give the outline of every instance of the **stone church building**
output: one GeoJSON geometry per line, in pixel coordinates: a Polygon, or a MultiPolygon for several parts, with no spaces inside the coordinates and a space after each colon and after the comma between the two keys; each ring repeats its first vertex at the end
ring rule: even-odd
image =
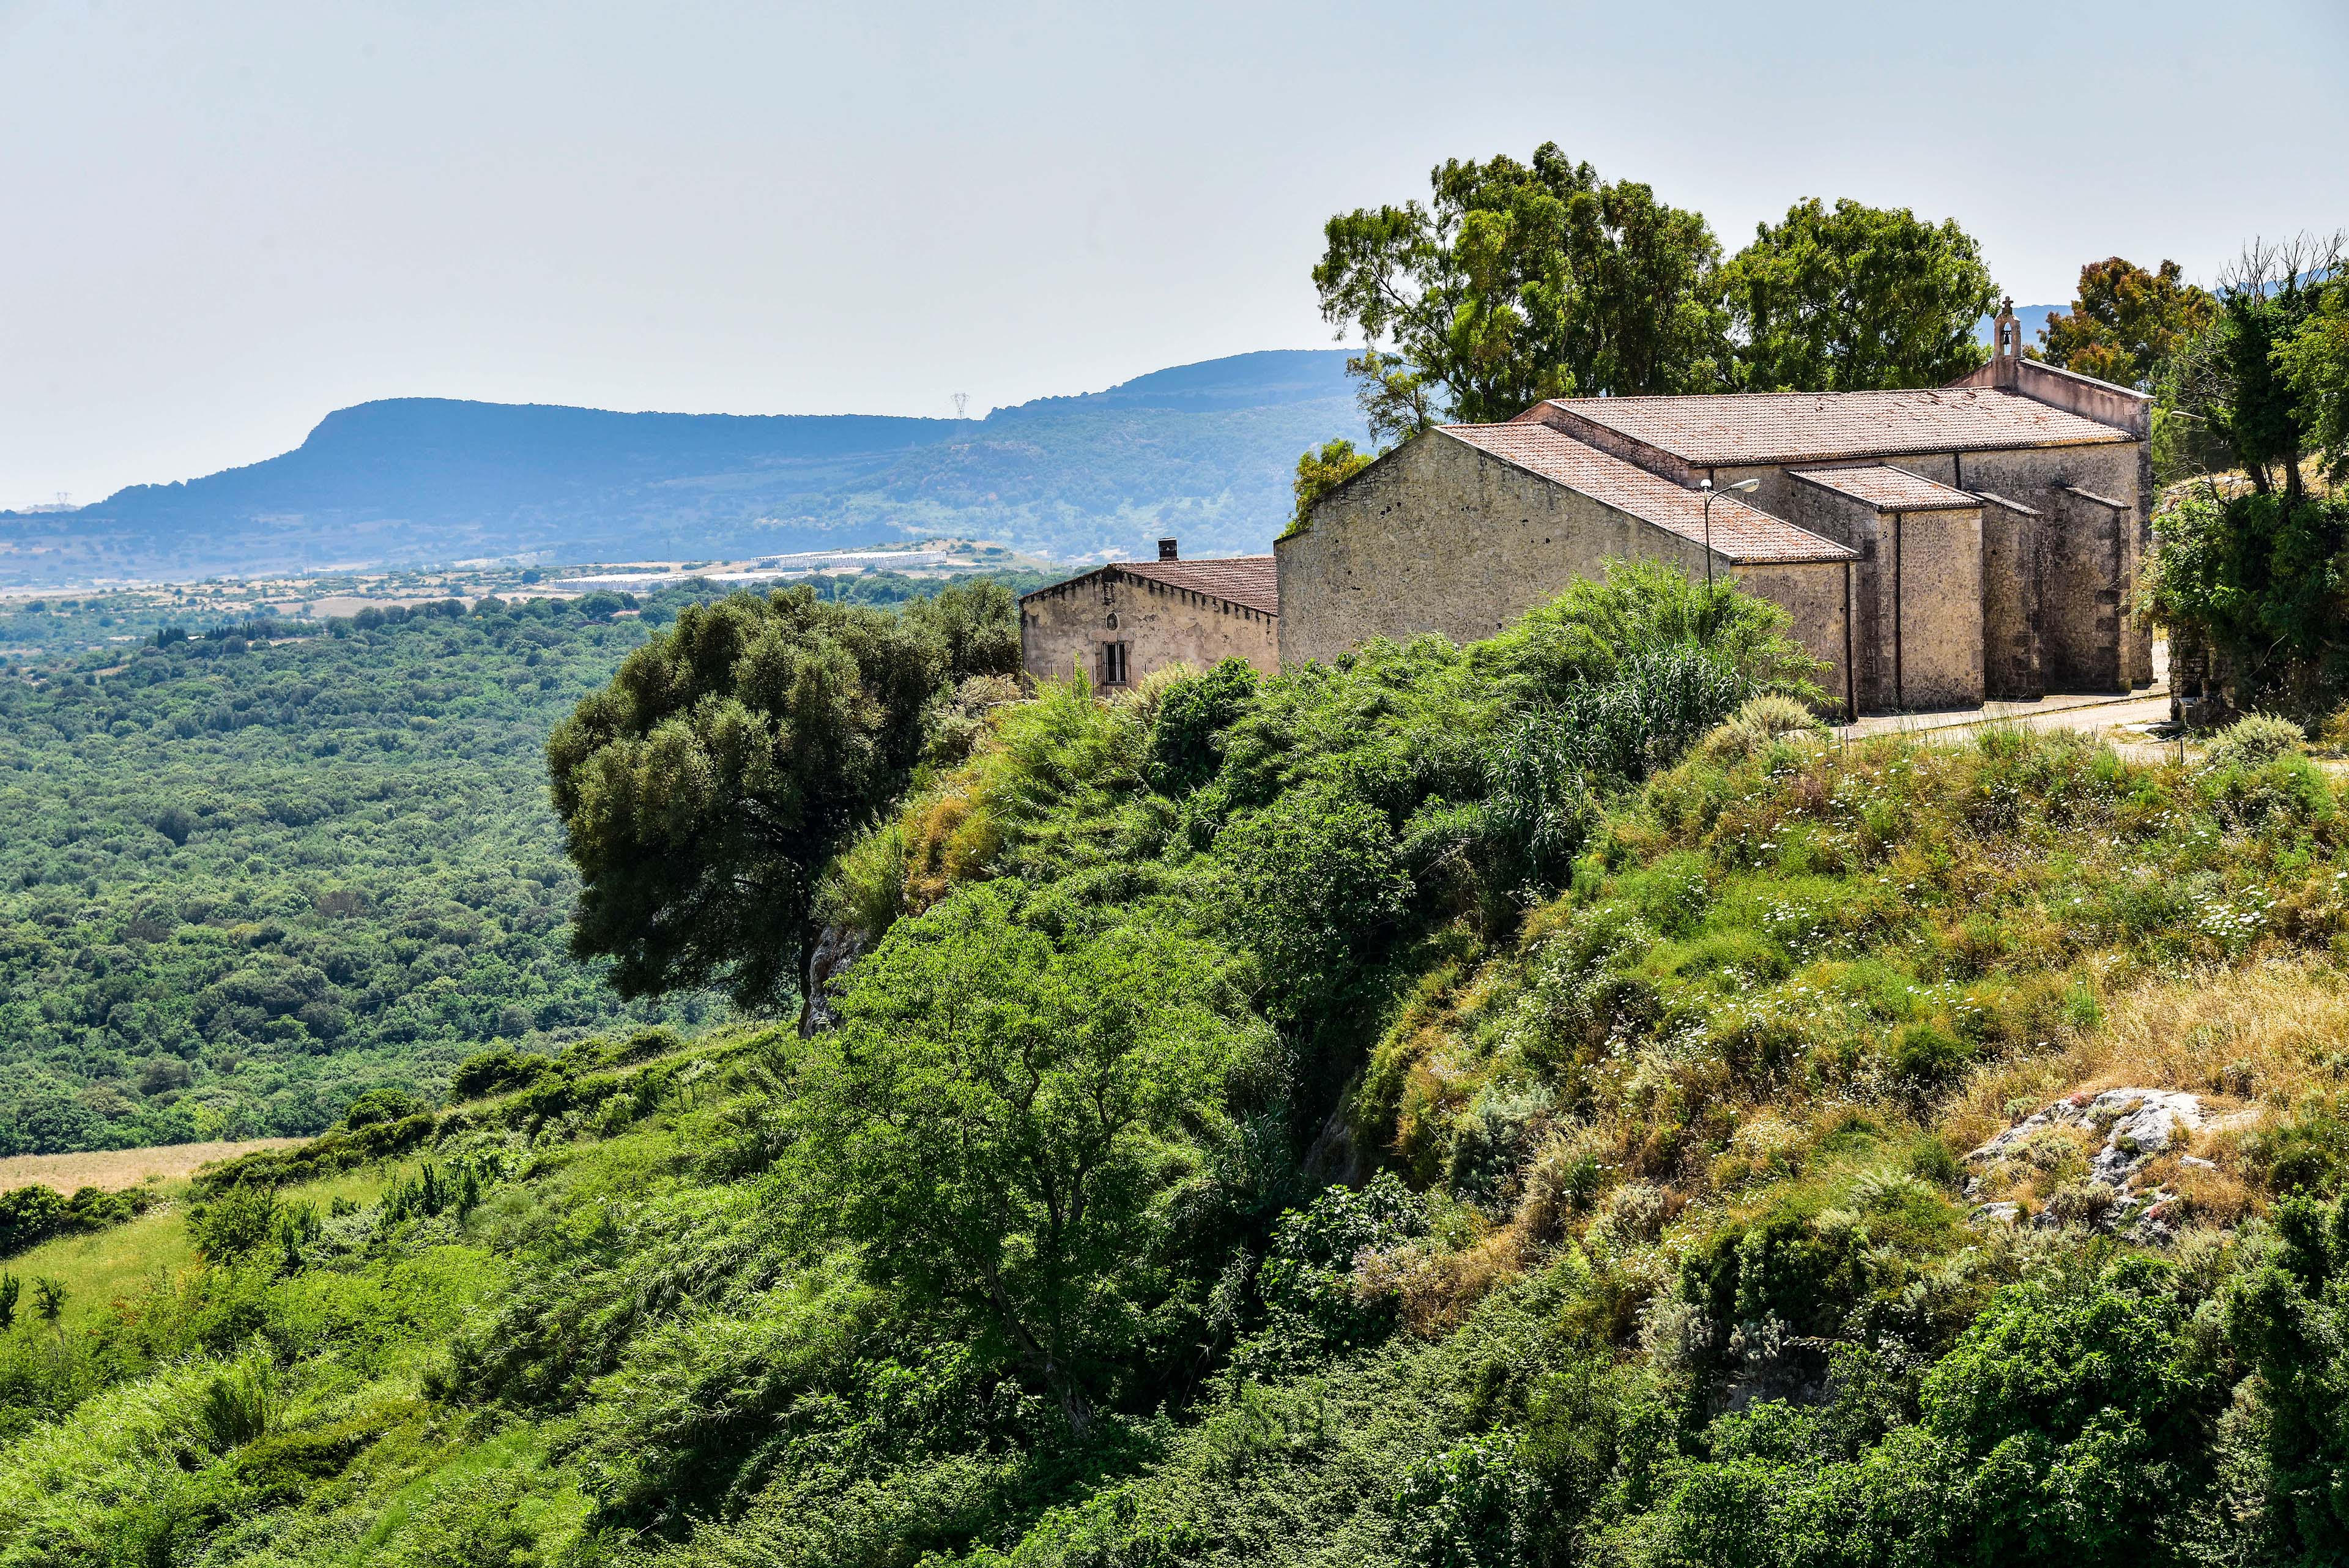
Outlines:
{"type": "Polygon", "coordinates": [[[1096,688],[1127,689],[1157,669],[1177,662],[1203,670],[1233,656],[1268,674],[1278,670],[1278,601],[1274,556],[1267,556],[1182,561],[1176,539],[1160,539],[1155,561],[1113,563],[1021,597],[1022,665],[1031,680],[1066,680],[1072,671],[1082,671],[1096,688]]]}
{"type": "Polygon", "coordinates": [[[1278,544],[1278,662],[1327,659],[1370,639],[1437,631],[1461,642],[1485,637],[1613,558],[1656,557],[1703,576],[1707,546],[1702,481],[1715,488],[1709,538],[1713,570],[1786,607],[1797,639],[1829,668],[1820,682],[1847,712],[1929,710],[2069,691],[2123,691],[2152,680],[2149,636],[2130,612],[2150,538],[2149,400],[2139,394],[2025,358],[2010,309],[1999,317],[1992,360],[1945,389],[1870,392],[1568,399],[1543,402],[1503,424],[1441,426],[1406,442],[1320,500],[1303,531],[1278,544]],[[1749,495],[1724,493],[1747,478],[1760,483],[1749,495]]]}

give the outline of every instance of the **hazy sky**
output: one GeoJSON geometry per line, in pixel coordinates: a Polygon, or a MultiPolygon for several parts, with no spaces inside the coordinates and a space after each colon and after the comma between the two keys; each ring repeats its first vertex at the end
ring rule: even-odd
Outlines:
{"type": "Polygon", "coordinates": [[[1417,194],[1442,157],[1526,154],[1543,140],[1706,213],[1730,250],[1801,196],[1848,196],[1961,221],[2018,301],[2065,298],[2083,260],[2174,256],[2206,279],[2247,234],[2349,223],[2349,6],[2339,0],[1970,4],[1332,5],[772,5],[558,4],[0,4],[0,505],[194,475],[289,449],[331,408],[409,393],[681,410],[945,413],[1104,386],[1155,368],[1255,348],[1327,344],[1308,275],[1330,212],[1417,194]]]}

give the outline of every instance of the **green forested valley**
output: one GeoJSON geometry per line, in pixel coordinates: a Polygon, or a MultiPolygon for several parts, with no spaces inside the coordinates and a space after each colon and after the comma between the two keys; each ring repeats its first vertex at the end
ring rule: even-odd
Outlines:
{"type": "MultiPolygon", "coordinates": [[[[787,594],[686,606],[658,628],[493,612],[367,632],[518,675],[542,626],[583,699],[506,778],[547,766],[577,884],[579,939],[628,990],[732,995],[749,1012],[695,1030],[609,1023],[555,1049],[451,1046],[424,1095],[369,1094],[313,1141],[246,1156],[0,1265],[0,1563],[968,1564],[1823,1565],[2336,1563],[2349,1548],[2349,802],[2287,724],[2248,720],[2183,763],[2132,759],[2077,732],[1837,744],[1801,703],[1807,670],[1766,605],[1625,566],[1481,645],[1384,644],[1268,680],[1235,662],[1101,701],[1079,683],[1011,694],[1004,605],[981,594],[898,617],[787,594]],[[589,649],[640,646],[591,693],[589,649]],[[823,1003],[794,1024],[802,973],[823,1003]]],[[[263,951],[339,929],[313,899],[263,951]]],[[[488,923],[550,904],[465,903],[452,866],[445,900],[488,923]]],[[[357,631],[265,657],[330,661],[357,631]]],[[[373,725],[402,747],[432,727],[373,725]]]]}
{"type": "MultiPolygon", "coordinates": [[[[241,622],[28,665],[0,689],[0,1155],[321,1131],[361,1092],[382,1085],[438,1091],[451,1066],[493,1040],[537,1051],[600,1029],[663,1021],[691,1027],[715,1004],[698,994],[626,1004],[565,952],[565,927],[577,885],[547,802],[543,746],[552,726],[654,628],[709,591],[688,587],[636,603],[619,595],[370,610],[326,625],[241,622]]],[[[902,598],[920,587],[905,577],[824,581],[814,590],[840,597],[902,598]]]]}

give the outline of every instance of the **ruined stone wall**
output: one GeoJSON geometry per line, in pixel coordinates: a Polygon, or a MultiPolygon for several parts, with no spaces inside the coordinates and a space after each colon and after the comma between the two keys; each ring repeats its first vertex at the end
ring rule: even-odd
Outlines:
{"type": "Polygon", "coordinates": [[[1407,442],[1318,504],[1306,532],[1277,543],[1281,601],[1279,655],[1284,666],[1330,658],[1374,637],[1402,639],[1433,630],[1462,643],[1490,637],[1526,610],[1555,597],[1577,577],[1599,578],[1609,559],[1671,559],[1694,576],[1703,572],[1702,547],[1507,463],[1439,431],[1407,442]]]}
{"type": "Polygon", "coordinates": [[[1235,656],[1269,675],[1279,668],[1276,617],[1112,570],[1058,585],[1022,598],[1022,667],[1032,679],[1066,679],[1075,668],[1098,686],[1105,682],[1104,644],[1126,644],[1128,685],[1172,663],[1205,669],[1235,656]]]}

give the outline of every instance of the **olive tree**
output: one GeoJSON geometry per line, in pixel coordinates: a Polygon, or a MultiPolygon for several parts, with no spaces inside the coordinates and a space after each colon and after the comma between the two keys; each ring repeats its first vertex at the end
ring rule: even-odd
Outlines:
{"type": "Polygon", "coordinates": [[[574,955],[614,960],[610,979],[624,997],[721,983],[743,1007],[764,1010],[808,994],[815,890],[834,855],[902,789],[922,749],[924,707],[952,662],[934,628],[880,610],[823,602],[800,588],[686,607],[673,628],[631,655],[607,687],[588,698],[557,728],[547,743],[554,802],[584,883],[571,941],[574,955]]]}

